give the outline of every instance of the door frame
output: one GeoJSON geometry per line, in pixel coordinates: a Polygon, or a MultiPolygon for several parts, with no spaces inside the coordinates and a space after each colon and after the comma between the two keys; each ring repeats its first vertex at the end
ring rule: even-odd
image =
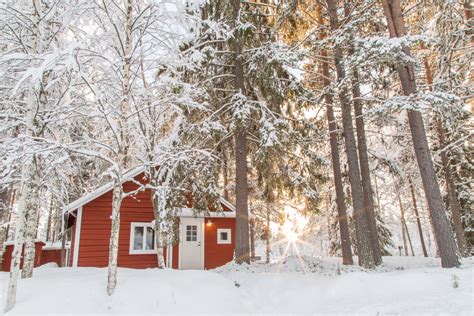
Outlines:
{"type": "Polygon", "coordinates": [[[178,269],[181,270],[182,268],[183,248],[184,250],[183,244],[185,236],[184,237],[185,231],[185,229],[183,229],[183,223],[182,219],[185,218],[189,219],[193,219],[197,221],[197,225],[201,225],[201,241],[202,239],[201,248],[201,265],[200,270],[204,270],[205,269],[204,262],[205,262],[204,258],[205,252],[204,253],[205,243],[205,218],[201,217],[179,217],[179,235],[180,239],[179,244],[178,269]]]}

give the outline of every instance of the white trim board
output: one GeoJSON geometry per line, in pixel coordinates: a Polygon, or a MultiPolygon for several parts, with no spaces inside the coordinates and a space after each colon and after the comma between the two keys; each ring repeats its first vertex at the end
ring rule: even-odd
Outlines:
{"type": "Polygon", "coordinates": [[[78,265],[79,252],[80,238],[82,219],[82,206],[80,206],[77,211],[76,226],[75,228],[74,241],[73,264],[72,267],[77,267],[78,265]]]}

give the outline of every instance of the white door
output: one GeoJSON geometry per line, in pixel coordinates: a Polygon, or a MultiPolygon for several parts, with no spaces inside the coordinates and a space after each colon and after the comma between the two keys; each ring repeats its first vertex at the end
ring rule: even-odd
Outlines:
{"type": "Polygon", "coordinates": [[[179,257],[180,269],[204,269],[204,218],[190,218],[180,217],[180,230],[181,232],[179,257]]]}

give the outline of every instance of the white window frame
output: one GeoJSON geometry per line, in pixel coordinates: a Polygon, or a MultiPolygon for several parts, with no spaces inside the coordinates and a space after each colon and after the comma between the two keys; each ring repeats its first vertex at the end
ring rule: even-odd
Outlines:
{"type": "Polygon", "coordinates": [[[130,237],[129,253],[130,255],[149,254],[156,254],[156,242],[157,241],[153,240],[153,249],[149,250],[141,249],[143,250],[137,250],[133,249],[135,228],[138,227],[143,227],[143,246],[147,245],[146,244],[146,228],[151,227],[154,231],[154,227],[151,223],[141,222],[132,222],[131,224],[130,237]]]}
{"type": "Polygon", "coordinates": [[[232,242],[232,238],[231,229],[229,228],[227,229],[217,229],[217,244],[231,244],[232,242]],[[227,233],[228,239],[229,240],[222,240],[221,237],[221,233],[227,233]]]}

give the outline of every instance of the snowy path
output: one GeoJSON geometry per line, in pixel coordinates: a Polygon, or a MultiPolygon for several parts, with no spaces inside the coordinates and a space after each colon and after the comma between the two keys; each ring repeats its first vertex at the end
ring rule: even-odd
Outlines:
{"type": "MultiPolygon", "coordinates": [[[[226,313],[286,313],[401,314],[436,314],[473,315],[473,282],[474,260],[470,259],[459,269],[443,269],[435,267],[438,263],[436,259],[393,257],[386,257],[384,266],[378,271],[368,273],[356,268],[336,268],[335,259],[323,259],[305,258],[304,269],[296,259],[289,259],[285,263],[238,268],[231,264],[215,271],[183,271],[150,269],[146,270],[119,269],[119,283],[113,297],[106,297],[106,269],[90,268],[66,268],[42,267],[35,270],[34,279],[20,281],[17,305],[9,315],[41,313],[47,314],[60,313],[74,313],[78,314],[105,313],[115,314],[122,313],[144,314],[161,313],[184,313],[188,314],[205,313],[221,314],[226,313]],[[458,288],[453,287],[453,278],[458,279],[458,288]],[[303,270],[307,272],[294,272],[303,270]]],[[[0,277],[1,292],[3,301],[8,274],[1,272],[0,277]]]]}

